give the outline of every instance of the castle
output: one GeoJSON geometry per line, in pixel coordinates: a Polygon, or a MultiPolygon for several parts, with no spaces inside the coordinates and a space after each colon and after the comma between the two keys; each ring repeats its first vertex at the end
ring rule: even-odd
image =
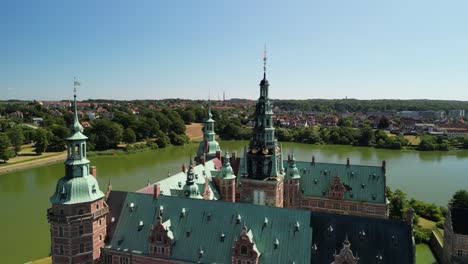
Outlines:
{"type": "Polygon", "coordinates": [[[269,96],[269,84],[264,66],[264,74],[260,84],[260,94],[255,111],[253,135],[241,158],[235,153],[223,155],[214,133],[214,121],[209,110],[204,129],[204,138],[198,149],[196,160],[183,165],[180,172],[134,192],[114,191],[110,183],[105,194],[99,188],[95,171],[86,158],[86,139],[76,114],[72,133],[68,138],[68,155],[65,164],[65,176],[61,178],[51,199],[52,207],[48,211],[52,243],[51,248],[53,263],[112,263],[116,264],[143,263],[224,263],[247,264],[272,263],[415,263],[415,248],[412,227],[412,211],[408,210],[407,223],[389,220],[387,200],[385,196],[386,176],[386,165],[384,160],[381,166],[364,166],[351,164],[349,160],[342,164],[318,163],[313,156],[310,161],[297,161],[292,153],[284,160],[281,146],[276,139],[272,119],[273,112],[269,96]]]}

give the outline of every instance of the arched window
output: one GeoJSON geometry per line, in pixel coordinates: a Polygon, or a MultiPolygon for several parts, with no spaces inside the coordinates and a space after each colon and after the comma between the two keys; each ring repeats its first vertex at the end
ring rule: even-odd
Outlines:
{"type": "Polygon", "coordinates": [[[243,255],[247,255],[247,247],[245,246],[241,246],[241,254],[243,255]]]}

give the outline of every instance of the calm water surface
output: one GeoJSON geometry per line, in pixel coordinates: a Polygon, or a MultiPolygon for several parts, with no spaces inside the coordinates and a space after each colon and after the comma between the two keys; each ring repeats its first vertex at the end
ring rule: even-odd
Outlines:
{"type": "MultiPolygon", "coordinates": [[[[387,184],[393,189],[399,188],[415,198],[440,205],[445,205],[455,191],[461,188],[468,189],[468,151],[434,152],[401,151],[343,146],[319,146],[289,143],[283,143],[284,155],[294,152],[298,160],[310,160],[313,154],[317,162],[345,163],[347,157],[355,164],[380,165],[382,160],[387,160],[387,184]]],[[[47,256],[49,252],[50,243],[49,238],[49,230],[46,218],[46,209],[50,207],[48,198],[53,192],[57,181],[65,171],[62,163],[40,167],[6,174],[0,174],[0,203],[2,210],[0,222],[2,229],[0,244],[1,263],[21,263],[47,256]]],[[[154,182],[180,170],[182,162],[188,162],[190,153],[195,153],[197,145],[192,144],[182,147],[173,147],[152,151],[128,155],[94,157],[90,158],[92,164],[97,166],[97,171],[100,187],[104,192],[110,179],[114,190],[133,191],[146,185],[148,181],[154,182]]],[[[246,141],[220,142],[224,150],[237,151],[239,156],[242,156],[242,149],[246,141]]]]}

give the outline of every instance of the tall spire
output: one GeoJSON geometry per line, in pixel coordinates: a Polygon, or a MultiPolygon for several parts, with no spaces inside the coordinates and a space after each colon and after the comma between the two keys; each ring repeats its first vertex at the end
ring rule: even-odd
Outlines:
{"type": "Polygon", "coordinates": [[[74,79],[74,123],[72,128],[73,132],[83,132],[84,129],[83,128],[78,119],[77,102],[76,97],[77,99],[76,90],[77,86],[80,86],[80,82],[76,80],[75,76],[74,79]]]}
{"type": "Polygon", "coordinates": [[[263,65],[264,75],[264,79],[266,79],[266,68],[267,54],[266,45],[265,43],[264,50],[263,65]]]}
{"type": "Polygon", "coordinates": [[[208,103],[208,119],[211,119],[212,118],[211,107],[211,101],[210,96],[209,94],[208,103]]]}

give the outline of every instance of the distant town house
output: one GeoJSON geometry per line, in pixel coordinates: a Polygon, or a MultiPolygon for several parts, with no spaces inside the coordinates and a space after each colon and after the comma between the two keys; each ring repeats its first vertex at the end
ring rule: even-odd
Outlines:
{"type": "Polygon", "coordinates": [[[31,122],[38,126],[42,126],[43,124],[43,118],[37,117],[33,117],[32,119],[31,117],[31,122]]]}
{"type": "Polygon", "coordinates": [[[13,112],[7,115],[9,119],[10,118],[16,118],[23,119],[24,115],[23,112],[19,111],[14,111],[16,112],[13,112]]]}

